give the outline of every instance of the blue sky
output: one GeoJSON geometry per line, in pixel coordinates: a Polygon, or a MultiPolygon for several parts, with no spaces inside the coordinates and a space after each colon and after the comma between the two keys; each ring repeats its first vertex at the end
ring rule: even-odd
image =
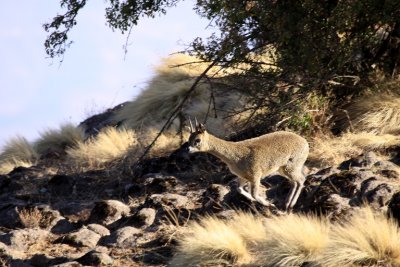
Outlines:
{"type": "Polygon", "coordinates": [[[208,36],[211,30],[207,29],[208,21],[200,19],[192,9],[193,1],[184,1],[175,8],[170,9],[166,16],[157,17],[153,19],[142,19],[132,32],[129,42],[128,53],[125,60],[123,46],[126,41],[126,36],[112,30],[106,26],[105,20],[104,1],[90,1],[78,16],[78,24],[69,36],[75,42],[66,52],[63,63],[59,65],[59,59],[47,59],[43,44],[47,35],[42,26],[58,13],[62,13],[59,1],[27,0],[22,1],[4,0],[0,13],[0,147],[9,139],[17,135],[21,135],[32,141],[39,136],[39,132],[49,128],[56,128],[64,122],[78,123],[88,117],[125,101],[130,100],[142,90],[153,73],[152,68],[159,63],[161,58],[181,50],[197,36],[208,36]]]}

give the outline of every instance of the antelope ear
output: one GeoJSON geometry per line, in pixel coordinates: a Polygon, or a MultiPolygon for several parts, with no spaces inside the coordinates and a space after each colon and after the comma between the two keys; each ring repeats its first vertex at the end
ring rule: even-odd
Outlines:
{"type": "Polygon", "coordinates": [[[205,124],[200,124],[202,123],[198,124],[198,127],[197,128],[200,133],[204,133],[206,130],[205,126],[203,125],[205,124]]]}

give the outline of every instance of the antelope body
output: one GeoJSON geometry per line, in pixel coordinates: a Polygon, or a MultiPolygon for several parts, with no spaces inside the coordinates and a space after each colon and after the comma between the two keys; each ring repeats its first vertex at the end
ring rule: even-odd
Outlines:
{"type": "Polygon", "coordinates": [[[227,164],[231,172],[239,177],[239,184],[238,191],[243,195],[252,201],[256,201],[266,206],[271,205],[267,200],[259,195],[260,183],[261,179],[277,171],[291,182],[292,188],[289,193],[285,206],[286,210],[291,209],[296,203],[302,189],[305,178],[302,171],[305,162],[308,156],[309,150],[308,142],[300,136],[291,132],[281,131],[263,135],[262,136],[237,142],[226,141],[218,138],[208,133],[205,129],[203,125],[196,122],[196,130],[191,126],[191,134],[189,140],[189,153],[198,152],[207,152],[217,157],[227,164]],[[248,181],[250,185],[248,192],[243,188],[248,181]]]}

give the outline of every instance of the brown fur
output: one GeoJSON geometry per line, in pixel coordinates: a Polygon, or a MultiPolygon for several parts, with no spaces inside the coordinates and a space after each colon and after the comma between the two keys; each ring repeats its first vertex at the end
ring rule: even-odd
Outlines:
{"type": "Polygon", "coordinates": [[[272,205],[259,196],[260,180],[264,177],[269,175],[277,171],[289,179],[293,185],[286,204],[286,209],[292,208],[295,204],[302,188],[305,178],[302,172],[303,166],[308,156],[309,150],[308,142],[300,136],[294,133],[281,131],[268,134],[258,137],[238,142],[231,142],[220,139],[208,133],[202,125],[198,125],[195,132],[190,135],[189,142],[189,152],[207,152],[219,158],[227,164],[231,172],[240,178],[239,192],[251,200],[255,200],[265,205],[272,205]],[[250,182],[251,187],[247,193],[243,187],[246,181],[250,182]]]}

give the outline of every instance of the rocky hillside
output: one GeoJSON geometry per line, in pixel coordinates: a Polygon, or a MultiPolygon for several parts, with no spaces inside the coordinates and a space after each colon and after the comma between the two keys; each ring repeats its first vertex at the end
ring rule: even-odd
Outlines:
{"type": "MultiPolygon", "coordinates": [[[[8,174],[0,176],[0,265],[5,266],[165,266],[173,258],[180,233],[188,223],[206,215],[214,215],[220,218],[231,219],[237,209],[257,213],[267,217],[279,214],[290,186],[283,176],[274,175],[263,180],[265,194],[276,206],[278,210],[264,207],[249,201],[235,191],[237,180],[217,158],[203,154],[187,155],[182,148],[166,156],[146,158],[138,164],[129,165],[119,162],[99,170],[85,170],[77,168],[69,168],[60,160],[50,155],[39,160],[37,165],[28,168],[19,166],[8,174]]],[[[369,151],[335,166],[322,169],[309,167],[305,186],[293,213],[311,213],[327,217],[334,221],[345,217],[358,207],[368,204],[375,209],[389,210],[396,219],[400,219],[400,192],[399,171],[400,157],[398,148],[393,147],[382,156],[369,151]]],[[[94,128],[101,124],[107,124],[107,117],[96,116],[88,120],[94,128]]]]}

